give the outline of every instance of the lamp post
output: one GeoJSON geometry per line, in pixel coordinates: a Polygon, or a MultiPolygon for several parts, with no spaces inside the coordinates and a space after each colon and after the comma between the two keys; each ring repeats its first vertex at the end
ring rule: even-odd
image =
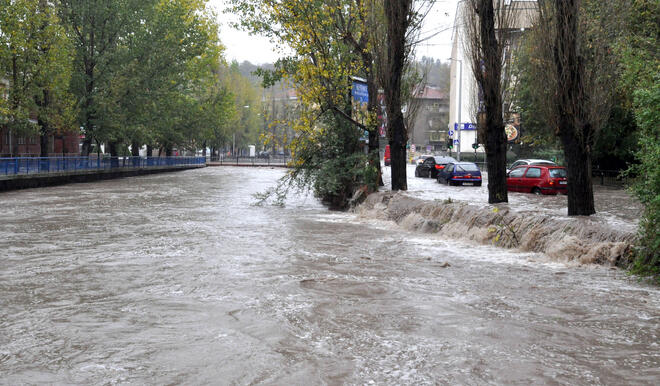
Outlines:
{"type": "Polygon", "coordinates": [[[453,60],[459,62],[459,75],[458,98],[458,108],[457,121],[458,119],[457,132],[458,141],[457,148],[457,160],[460,161],[462,156],[460,155],[461,149],[461,128],[462,124],[461,120],[462,100],[461,96],[462,86],[462,60],[460,59],[448,58],[448,60],[453,60]]]}

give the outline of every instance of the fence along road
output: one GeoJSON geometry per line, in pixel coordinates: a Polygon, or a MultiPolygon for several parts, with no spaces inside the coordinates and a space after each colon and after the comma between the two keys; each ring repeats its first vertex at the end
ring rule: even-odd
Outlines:
{"type": "Polygon", "coordinates": [[[207,162],[207,166],[258,166],[260,167],[265,166],[288,167],[291,160],[290,157],[283,156],[265,157],[267,158],[261,157],[222,156],[218,157],[209,158],[207,162]]]}
{"type": "Polygon", "coordinates": [[[0,158],[0,191],[48,186],[56,185],[73,182],[86,182],[104,179],[108,179],[203,167],[206,167],[206,159],[201,157],[75,157],[24,157],[0,158]]]}

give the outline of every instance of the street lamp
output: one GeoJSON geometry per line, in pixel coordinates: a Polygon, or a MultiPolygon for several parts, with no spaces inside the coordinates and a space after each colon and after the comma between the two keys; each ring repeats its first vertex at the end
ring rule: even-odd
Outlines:
{"type": "Polygon", "coordinates": [[[448,58],[448,60],[453,60],[459,62],[459,75],[458,98],[458,113],[457,118],[458,122],[457,129],[458,144],[457,149],[457,160],[460,161],[461,159],[460,153],[461,149],[461,128],[462,124],[461,120],[462,100],[461,96],[462,86],[462,60],[460,59],[448,58]]]}

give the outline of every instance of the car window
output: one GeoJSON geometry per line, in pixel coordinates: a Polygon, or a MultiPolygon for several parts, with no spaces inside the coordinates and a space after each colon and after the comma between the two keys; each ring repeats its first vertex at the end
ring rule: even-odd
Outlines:
{"type": "Polygon", "coordinates": [[[557,178],[564,178],[567,176],[566,171],[566,169],[562,169],[559,168],[555,169],[549,169],[549,171],[550,177],[557,178]]]}
{"type": "Polygon", "coordinates": [[[526,175],[527,178],[539,178],[541,175],[541,169],[539,168],[529,167],[531,168],[528,168],[526,175]]]}
{"type": "Polygon", "coordinates": [[[468,172],[472,172],[479,171],[479,168],[475,165],[477,164],[458,164],[457,166],[457,170],[465,171],[468,172]]]}
{"type": "Polygon", "coordinates": [[[435,164],[434,163],[435,161],[433,157],[430,157],[424,160],[424,164],[429,165],[435,164]]]}
{"type": "Polygon", "coordinates": [[[514,170],[513,170],[509,173],[509,177],[520,177],[524,174],[525,168],[519,168],[514,170]]]}
{"type": "Polygon", "coordinates": [[[523,161],[518,161],[514,162],[511,166],[511,170],[512,169],[520,165],[522,165],[526,163],[523,161]]]}
{"type": "Polygon", "coordinates": [[[454,167],[454,165],[450,163],[451,164],[447,164],[443,170],[443,172],[447,173],[451,173],[453,171],[454,167]]]}

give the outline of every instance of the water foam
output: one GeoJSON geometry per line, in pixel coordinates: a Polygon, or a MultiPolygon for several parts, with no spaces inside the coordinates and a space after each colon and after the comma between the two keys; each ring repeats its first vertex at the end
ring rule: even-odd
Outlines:
{"type": "Polygon", "coordinates": [[[381,192],[370,195],[364,203],[355,209],[360,219],[390,220],[407,231],[431,234],[439,233],[446,238],[467,240],[481,244],[492,244],[500,247],[514,249],[525,252],[541,253],[554,261],[587,265],[592,264],[615,266],[626,266],[630,261],[635,236],[633,232],[624,230],[582,217],[578,218],[557,217],[544,214],[519,213],[512,210],[506,204],[487,207],[472,205],[464,202],[438,201],[430,201],[412,197],[402,193],[381,192]]]}

